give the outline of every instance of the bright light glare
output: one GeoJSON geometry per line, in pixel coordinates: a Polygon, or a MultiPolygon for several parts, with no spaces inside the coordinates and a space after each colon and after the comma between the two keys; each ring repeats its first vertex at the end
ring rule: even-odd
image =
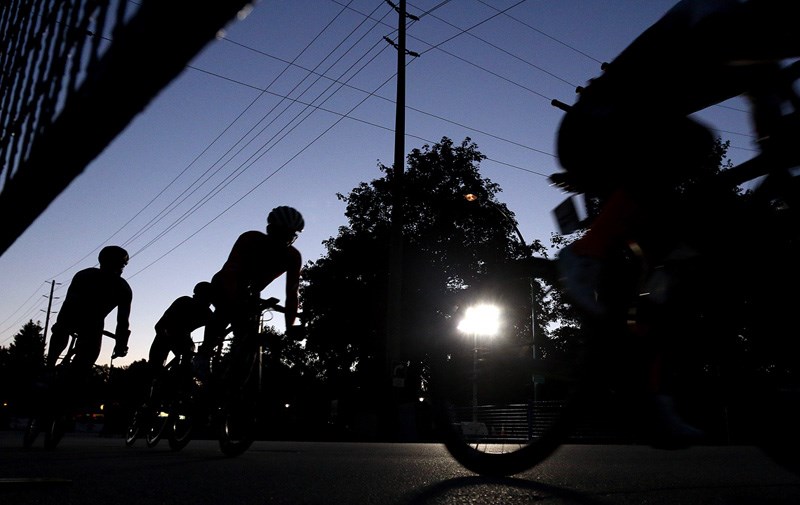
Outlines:
{"type": "Polygon", "coordinates": [[[485,304],[467,308],[464,317],[458,325],[458,330],[471,335],[493,336],[498,333],[500,325],[500,311],[499,307],[492,305],[485,304]]]}

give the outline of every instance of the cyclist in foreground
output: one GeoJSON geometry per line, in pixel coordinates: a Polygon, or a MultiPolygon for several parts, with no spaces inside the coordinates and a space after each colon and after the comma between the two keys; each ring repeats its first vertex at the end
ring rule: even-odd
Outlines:
{"type": "Polygon", "coordinates": [[[285,273],[286,277],[285,296],[285,325],[287,334],[293,333],[297,316],[299,283],[302,258],[300,252],[292,245],[304,227],[304,220],[300,212],[289,206],[278,206],[268,214],[266,232],[248,231],[240,235],[234,244],[227,260],[221,269],[212,278],[212,302],[215,307],[214,313],[206,326],[203,343],[199,347],[196,359],[196,369],[200,378],[207,377],[210,356],[225,336],[227,325],[231,325],[234,337],[246,334],[249,319],[252,315],[252,296],[258,294],[273,281],[285,273]]]}
{"type": "MultiPolygon", "coordinates": [[[[575,186],[600,198],[605,203],[586,234],[559,253],[560,278],[569,298],[586,313],[602,319],[611,309],[598,295],[598,287],[612,254],[630,243],[638,243],[651,261],[674,253],[691,256],[691,250],[676,251],[672,232],[684,226],[675,204],[675,192],[680,183],[691,177],[699,178],[716,168],[710,161],[715,139],[708,128],[689,115],[735,96],[744,95],[750,100],[753,125],[762,151],[777,152],[787,165],[797,160],[789,159],[791,146],[778,133],[788,117],[781,110],[788,97],[779,92],[780,70],[785,59],[800,57],[800,33],[796,28],[795,5],[774,0],[685,0],[678,3],[604,68],[604,73],[582,89],[576,103],[568,110],[557,133],[558,160],[575,186]]],[[[665,429],[677,438],[693,439],[700,434],[675,415],[668,398],[660,393],[660,378],[652,381],[654,398],[665,403],[655,407],[665,429]]],[[[736,262],[730,254],[719,257],[734,269],[736,262]]],[[[730,244],[729,253],[742,249],[740,244],[730,244]]]]}
{"type": "Polygon", "coordinates": [[[782,98],[770,87],[777,77],[781,60],[800,56],[800,33],[796,28],[795,6],[776,0],[682,0],[606,66],[603,74],[589,83],[564,118],[558,131],[557,148],[560,165],[583,186],[605,199],[605,205],[587,233],[559,255],[564,284],[574,302],[592,314],[601,314],[606,307],[594,297],[597,279],[610,252],[631,239],[657,241],[659,233],[671,223],[670,191],[678,181],[707,170],[714,139],[708,128],[688,115],[730,98],[745,94],[752,104],[753,125],[762,148],[785,141],[771,136],[781,117],[782,98]],[[664,147],[654,150],[655,142],[664,147]]]}
{"type": "Polygon", "coordinates": [[[114,357],[124,357],[128,350],[127,343],[130,335],[129,321],[132,299],[132,291],[126,280],[120,277],[129,259],[128,253],[120,246],[107,246],[101,250],[98,257],[99,268],[89,268],[79,271],[72,279],[65,299],[52,330],[46,363],[51,368],[55,366],[59,357],[67,346],[71,334],[77,335],[76,352],[71,365],[76,374],[87,375],[99,356],[101,348],[105,318],[112,310],[117,309],[117,321],[114,335],[116,343],[113,352],[114,357]]]}

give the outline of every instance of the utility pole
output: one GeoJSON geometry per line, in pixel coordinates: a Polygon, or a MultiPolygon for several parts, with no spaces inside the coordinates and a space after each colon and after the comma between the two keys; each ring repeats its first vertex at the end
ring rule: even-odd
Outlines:
{"type": "Polygon", "coordinates": [[[46,316],[45,326],[43,335],[46,340],[49,327],[49,322],[51,311],[53,299],[54,288],[56,284],[55,280],[51,280],[51,287],[50,291],[46,316]]]}
{"type": "Polygon", "coordinates": [[[390,237],[389,275],[387,301],[387,321],[385,351],[385,371],[391,390],[403,386],[402,380],[395,377],[395,372],[398,367],[402,367],[400,345],[403,327],[402,316],[403,227],[404,175],[405,149],[404,143],[405,129],[405,101],[406,55],[419,56],[415,53],[409,53],[406,49],[406,18],[419,19],[406,13],[406,0],[399,0],[398,6],[387,0],[398,13],[398,35],[396,44],[387,37],[383,37],[397,49],[397,74],[395,140],[394,150],[392,190],[392,205],[390,237]]]}

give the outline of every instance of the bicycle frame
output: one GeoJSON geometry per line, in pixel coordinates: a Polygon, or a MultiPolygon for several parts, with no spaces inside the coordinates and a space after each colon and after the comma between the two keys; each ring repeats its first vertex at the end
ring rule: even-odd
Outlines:
{"type": "Polygon", "coordinates": [[[226,456],[238,456],[248,449],[255,439],[258,419],[258,405],[263,389],[263,364],[264,338],[260,326],[261,316],[264,310],[284,311],[277,303],[277,299],[272,298],[258,302],[258,311],[253,314],[248,333],[237,338],[234,334],[231,352],[232,356],[222,377],[221,388],[217,388],[218,392],[224,394],[218,407],[220,416],[219,437],[220,449],[226,456]],[[238,343],[241,347],[237,349],[232,347],[238,343]]]}

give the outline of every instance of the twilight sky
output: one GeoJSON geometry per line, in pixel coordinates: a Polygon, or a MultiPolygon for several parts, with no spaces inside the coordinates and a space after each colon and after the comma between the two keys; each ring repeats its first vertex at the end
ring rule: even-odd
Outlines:
{"type": "MultiPolygon", "coordinates": [[[[176,297],[190,293],[196,282],[209,279],[222,265],[237,235],[249,229],[263,230],[268,210],[279,205],[292,205],[304,213],[307,225],[296,244],[308,262],[325,254],[322,243],[346,223],[343,205],[335,196],[380,176],[377,163],[393,164],[396,52],[382,37],[396,37],[397,15],[384,0],[262,0],[246,19],[230,24],[222,37],[209,45],[50,206],[0,258],[0,346],[6,346],[29,318],[44,323],[51,280],[57,282],[53,311],[57,311],[73,274],[95,264],[101,246],[120,244],[133,255],[124,275],[134,291],[129,357],[114,361],[119,366],[147,356],[155,322],[176,297]]],[[[407,59],[405,152],[448,137],[459,143],[468,136],[488,158],[481,166],[481,173],[501,185],[500,198],[516,215],[525,238],[546,241],[555,229],[550,211],[563,197],[545,178],[558,169],[554,154],[554,135],[562,113],[549,104],[553,98],[572,104],[575,88],[600,73],[600,63],[614,58],[625,46],[674,4],[675,0],[409,0],[408,11],[421,19],[408,25],[407,47],[421,56],[407,59]]],[[[753,143],[744,103],[738,98],[699,114],[732,144],[729,156],[739,162],[753,155],[753,143]]],[[[261,294],[283,298],[282,277],[261,294]]],[[[106,341],[98,363],[108,363],[112,346],[106,341]]],[[[105,322],[113,330],[114,313],[105,322]]]]}

